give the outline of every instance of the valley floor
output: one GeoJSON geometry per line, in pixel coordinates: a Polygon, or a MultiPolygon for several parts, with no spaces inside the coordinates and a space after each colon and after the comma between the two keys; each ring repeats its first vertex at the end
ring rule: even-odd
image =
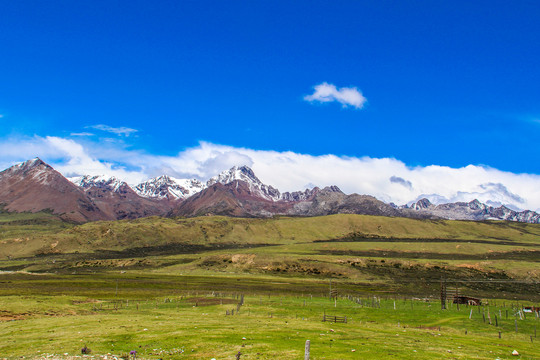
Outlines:
{"type": "MultiPolygon", "coordinates": [[[[40,276],[25,284],[32,290],[24,295],[4,295],[0,297],[0,354],[6,358],[49,358],[68,359],[80,356],[82,347],[91,348],[93,358],[135,358],[129,353],[135,350],[137,359],[235,359],[239,351],[242,359],[303,359],[305,340],[311,341],[311,359],[481,359],[510,358],[513,350],[517,350],[523,359],[540,359],[536,334],[540,324],[537,314],[523,312],[523,307],[532,304],[526,301],[490,300],[482,306],[458,306],[449,302],[445,311],[437,298],[414,298],[392,294],[367,294],[344,289],[338,284],[333,285],[338,294],[335,300],[316,292],[328,289],[329,284],[309,284],[304,287],[298,282],[286,278],[258,279],[247,277],[223,279],[184,278],[176,282],[158,277],[132,273],[133,283],[114,275],[97,279],[67,276],[55,279],[40,276]],[[219,287],[224,282],[232,287],[236,283],[238,292],[186,290],[191,287],[219,287]],[[346,317],[347,323],[322,322],[324,315],[346,317]],[[258,281],[264,281],[273,292],[257,293],[258,281]],[[49,294],[39,294],[47,286],[49,294]],[[279,293],[284,284],[288,292],[279,293]]],[[[29,274],[18,279],[3,274],[1,292],[9,294],[11,285],[17,286],[29,274]]]]}
{"type": "Polygon", "coordinates": [[[317,218],[243,219],[218,217],[165,219],[155,218],[76,225],[63,222],[50,214],[1,214],[0,221],[0,358],[67,359],[78,357],[85,345],[93,351],[87,358],[134,358],[129,352],[136,351],[136,359],[236,359],[240,351],[240,359],[303,359],[306,339],[311,341],[311,359],[506,359],[517,349],[523,359],[540,359],[536,334],[540,329],[538,314],[524,312],[524,307],[537,306],[540,299],[540,225],[497,222],[432,221],[352,215],[340,215],[317,218]],[[455,293],[482,299],[483,306],[457,306],[451,302],[455,293]],[[324,315],[347,317],[347,323],[322,322],[324,315]],[[447,309],[441,310],[441,287],[447,287],[447,309]]]}

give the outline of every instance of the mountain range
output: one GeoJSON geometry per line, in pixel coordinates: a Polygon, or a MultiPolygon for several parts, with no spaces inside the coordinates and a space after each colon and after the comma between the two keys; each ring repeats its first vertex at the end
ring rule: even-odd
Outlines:
{"type": "Polygon", "coordinates": [[[316,187],[302,191],[280,193],[278,189],[261,182],[248,166],[233,167],[211,178],[205,183],[195,179],[178,179],[164,175],[144,182],[133,187],[114,177],[89,175],[67,178],[37,157],[9,168],[0,173],[0,209],[11,212],[28,212],[49,211],[66,220],[79,223],[100,220],[132,219],[154,215],[163,216],[185,216],[221,215],[241,217],[269,217],[277,215],[296,216],[319,216],[343,213],[427,219],[484,220],[504,220],[533,223],[540,223],[540,214],[529,210],[518,212],[504,206],[492,207],[475,200],[468,203],[462,202],[435,205],[425,198],[408,205],[399,206],[385,203],[369,195],[345,194],[336,186],[316,187]]]}

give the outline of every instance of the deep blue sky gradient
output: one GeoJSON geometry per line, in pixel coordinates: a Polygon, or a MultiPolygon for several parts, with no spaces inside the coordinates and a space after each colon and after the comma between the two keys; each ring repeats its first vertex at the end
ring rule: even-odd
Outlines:
{"type": "Polygon", "coordinates": [[[480,163],[506,171],[540,174],[540,21],[540,2],[536,1],[185,1],[0,1],[0,115],[0,137],[47,135],[67,137],[76,132],[100,133],[88,127],[97,124],[138,129],[137,135],[124,139],[127,145],[154,154],[172,155],[203,140],[232,146],[303,153],[396,158],[411,166],[436,164],[457,167],[480,163]],[[302,99],[313,91],[313,86],[326,81],[339,87],[357,86],[369,101],[363,109],[343,108],[339,103],[313,104],[302,99]]]}

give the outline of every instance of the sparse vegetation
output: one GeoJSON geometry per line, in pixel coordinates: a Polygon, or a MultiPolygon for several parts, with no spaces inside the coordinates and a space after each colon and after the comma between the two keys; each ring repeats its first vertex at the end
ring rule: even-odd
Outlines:
{"type": "Polygon", "coordinates": [[[354,215],[338,215],[316,218],[245,219],[218,217],[179,219],[149,218],[127,221],[89,223],[77,226],[63,222],[51,214],[17,214],[1,213],[0,218],[0,271],[0,321],[4,322],[0,335],[5,341],[0,346],[0,355],[11,357],[38,357],[53,353],[62,359],[81,352],[81,348],[91,348],[94,356],[110,353],[128,358],[134,350],[138,359],[233,358],[241,351],[241,359],[301,359],[304,341],[310,338],[312,359],[385,358],[507,358],[516,346],[523,358],[537,358],[534,330],[540,323],[538,318],[517,312],[521,305],[540,301],[539,225],[498,222],[429,221],[354,215]],[[438,302],[441,278],[446,279],[448,288],[489,300],[489,309],[468,308],[441,310],[438,302]],[[328,324],[320,321],[325,312],[346,317],[351,320],[346,324],[328,324]],[[336,305],[327,297],[330,280],[341,296],[336,305]],[[239,314],[227,316],[226,311],[235,309],[239,294],[246,294],[239,314]],[[500,323],[495,327],[495,312],[500,323]],[[492,324],[483,320],[490,315],[492,324]]]}

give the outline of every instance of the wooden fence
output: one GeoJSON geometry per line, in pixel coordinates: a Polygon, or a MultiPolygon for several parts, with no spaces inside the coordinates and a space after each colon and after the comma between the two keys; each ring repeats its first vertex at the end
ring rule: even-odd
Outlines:
{"type": "Polygon", "coordinates": [[[326,315],[327,314],[323,315],[323,322],[328,322],[343,323],[347,323],[347,318],[346,316],[342,316],[326,315]]]}

